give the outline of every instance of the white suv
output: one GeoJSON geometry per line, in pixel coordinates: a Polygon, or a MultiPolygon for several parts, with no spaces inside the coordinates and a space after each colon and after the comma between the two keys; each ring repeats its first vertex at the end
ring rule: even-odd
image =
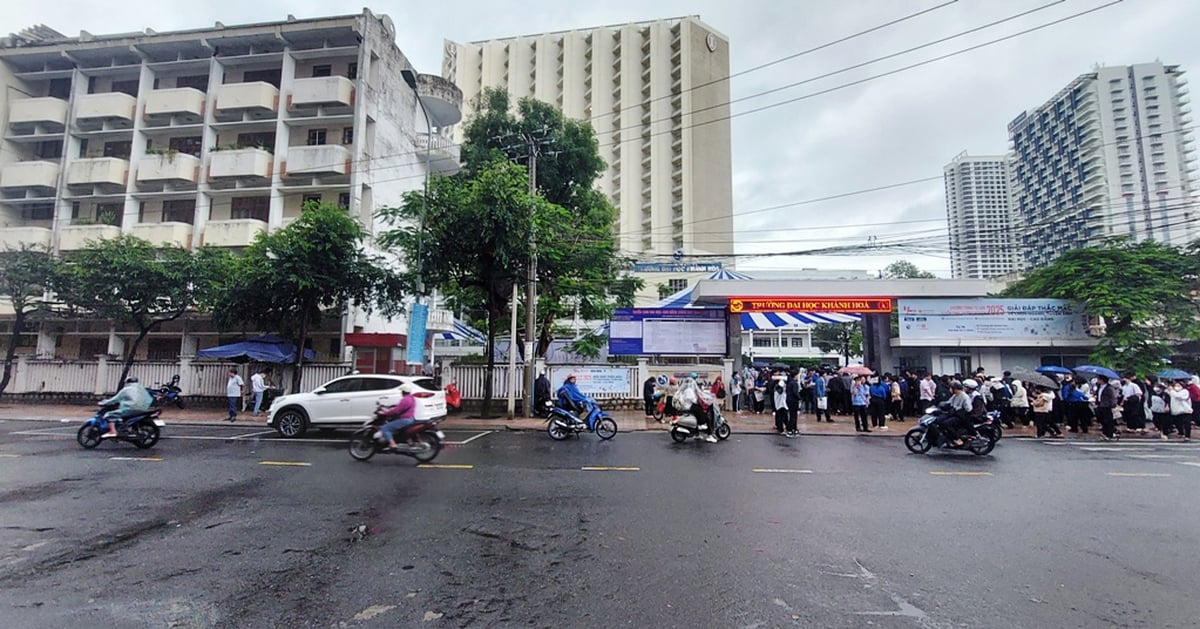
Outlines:
{"type": "Polygon", "coordinates": [[[411,383],[415,391],[415,418],[419,420],[435,419],[446,415],[445,394],[430,377],[387,374],[356,374],[337,378],[311,392],[280,396],[272,401],[266,422],[284,438],[302,437],[309,427],[323,428],[357,427],[370,418],[379,404],[393,405],[403,397],[400,388],[403,383],[411,383]]]}

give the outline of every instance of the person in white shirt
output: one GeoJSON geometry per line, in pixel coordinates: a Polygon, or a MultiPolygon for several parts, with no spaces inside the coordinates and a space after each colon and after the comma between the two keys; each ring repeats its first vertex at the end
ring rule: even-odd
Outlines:
{"type": "Polygon", "coordinates": [[[922,405],[919,411],[923,412],[927,408],[935,405],[936,395],[936,382],[934,381],[932,373],[927,372],[922,378],[919,383],[919,397],[922,405]]]}
{"type": "Polygon", "coordinates": [[[255,400],[253,413],[254,417],[259,415],[265,393],[268,388],[268,379],[272,371],[270,367],[263,367],[260,371],[255,373],[251,378],[251,389],[255,400]]]}
{"type": "Polygon", "coordinates": [[[1025,426],[1029,426],[1031,421],[1029,414],[1030,402],[1027,391],[1023,384],[1020,380],[1013,379],[1010,386],[1012,394],[1010,402],[1010,406],[1013,412],[1015,422],[1019,421],[1025,426]]]}
{"type": "Polygon", "coordinates": [[[1180,437],[1184,441],[1190,441],[1193,405],[1191,401],[1189,392],[1182,382],[1177,381],[1167,390],[1170,416],[1175,420],[1180,437]]]}
{"type": "Polygon", "coordinates": [[[228,406],[228,417],[226,421],[232,422],[236,421],[238,406],[243,394],[245,387],[244,381],[237,373],[237,369],[231,368],[228,373],[228,377],[226,391],[228,406]]]}

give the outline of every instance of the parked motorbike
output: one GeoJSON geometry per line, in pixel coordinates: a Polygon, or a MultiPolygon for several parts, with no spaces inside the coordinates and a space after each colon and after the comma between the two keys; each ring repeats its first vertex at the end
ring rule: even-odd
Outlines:
{"type": "Polygon", "coordinates": [[[546,415],[547,427],[547,433],[554,440],[559,441],[567,438],[572,435],[577,435],[585,431],[594,432],[603,440],[608,440],[615,436],[618,431],[617,424],[607,413],[602,410],[594,399],[588,398],[586,413],[581,417],[549,400],[543,401],[543,411],[546,415]]]}
{"type": "MultiPolygon", "coordinates": [[[[160,429],[166,425],[159,417],[162,409],[152,409],[119,421],[117,425],[117,436],[110,439],[132,443],[140,449],[147,449],[154,446],[160,438],[160,429]]],[[[119,403],[99,404],[96,414],[82,425],[77,433],[77,442],[85,449],[95,448],[101,443],[103,435],[108,431],[110,421],[104,417],[109,412],[119,408],[119,403]]]]}
{"type": "Polygon", "coordinates": [[[147,388],[147,393],[149,393],[153,399],[151,407],[159,407],[169,403],[174,403],[180,410],[185,407],[181,389],[178,385],[180,378],[179,374],[175,374],[168,383],[160,385],[156,383],[155,388],[147,388]]]}
{"type": "MultiPolygon", "coordinates": [[[[670,435],[675,442],[682,443],[690,437],[699,438],[707,434],[705,430],[701,429],[699,422],[695,415],[689,412],[678,417],[670,423],[670,435]]],[[[715,405],[712,408],[716,423],[713,429],[713,434],[720,440],[726,440],[731,434],[731,430],[720,411],[719,407],[715,405]]]]}
{"type": "Polygon", "coordinates": [[[661,391],[656,391],[653,395],[653,411],[652,416],[656,421],[661,422],[666,415],[666,394],[661,391]]]}
{"type": "Polygon", "coordinates": [[[452,381],[444,387],[446,403],[448,412],[456,412],[460,410],[462,401],[461,394],[454,381],[452,381]]]}
{"type": "Polygon", "coordinates": [[[393,435],[398,447],[393,449],[388,447],[388,442],[380,432],[380,428],[392,418],[386,415],[387,406],[379,405],[371,418],[352,434],[349,443],[349,454],[358,461],[367,461],[376,454],[393,454],[409,456],[422,463],[430,462],[440,453],[445,434],[436,427],[445,417],[424,421],[419,420],[393,435]]]}
{"type": "Polygon", "coordinates": [[[917,426],[908,431],[905,436],[905,445],[912,453],[923,454],[935,446],[947,449],[967,450],[981,456],[990,453],[997,443],[989,426],[994,422],[991,416],[975,426],[972,434],[964,435],[962,445],[953,445],[952,436],[947,434],[940,424],[940,420],[948,415],[949,410],[932,406],[918,422],[917,426]]]}

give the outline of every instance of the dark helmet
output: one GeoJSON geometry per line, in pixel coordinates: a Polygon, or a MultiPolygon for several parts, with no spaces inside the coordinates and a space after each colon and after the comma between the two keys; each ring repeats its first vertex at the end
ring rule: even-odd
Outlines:
{"type": "Polygon", "coordinates": [[[138,383],[139,381],[137,377],[131,376],[126,379],[125,383],[127,384],[138,383]]]}

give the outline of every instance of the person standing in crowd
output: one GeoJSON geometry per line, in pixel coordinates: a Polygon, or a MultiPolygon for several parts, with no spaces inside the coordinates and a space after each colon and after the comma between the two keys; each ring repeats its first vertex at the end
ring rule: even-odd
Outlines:
{"type": "Polygon", "coordinates": [[[940,404],[942,402],[948,401],[952,395],[951,382],[951,377],[947,375],[943,375],[937,379],[935,385],[935,401],[940,404]]]}
{"type": "Polygon", "coordinates": [[[890,382],[890,373],[883,378],[876,378],[874,382],[869,386],[869,395],[868,410],[870,415],[872,426],[881,430],[886,430],[886,416],[890,391],[889,380],[890,382]]]}
{"type": "Polygon", "coordinates": [[[1174,427],[1169,408],[1169,401],[1165,385],[1161,382],[1155,382],[1147,395],[1149,402],[1148,406],[1152,420],[1162,440],[1167,440],[1174,427]]]}
{"type": "Polygon", "coordinates": [[[797,438],[799,435],[797,424],[802,395],[798,371],[794,370],[788,373],[785,389],[786,395],[786,436],[790,438],[797,438]]]}
{"type": "Polygon", "coordinates": [[[245,390],[245,385],[243,380],[238,374],[236,368],[231,368],[228,373],[226,393],[228,408],[228,416],[226,421],[235,422],[238,412],[238,407],[245,390]]]}
{"type": "Polygon", "coordinates": [[[1169,405],[1169,411],[1172,418],[1175,422],[1175,427],[1183,441],[1190,441],[1192,418],[1194,409],[1188,389],[1185,385],[1185,381],[1176,381],[1168,391],[1169,405]]]}
{"type": "Polygon", "coordinates": [[[1065,374],[1062,382],[1060,399],[1065,407],[1065,417],[1069,432],[1087,434],[1091,423],[1090,410],[1086,396],[1077,386],[1071,374],[1065,374]]]}
{"type": "Polygon", "coordinates": [[[768,387],[770,382],[769,373],[765,368],[759,371],[754,384],[754,413],[759,414],[764,413],[766,402],[766,397],[768,394],[768,387]]]}
{"type": "Polygon", "coordinates": [[[799,379],[801,388],[801,408],[803,412],[810,414],[815,413],[814,379],[819,377],[815,370],[806,373],[802,373],[799,379]]]}
{"type": "MultiPolygon", "coordinates": [[[[842,408],[844,408],[848,414],[852,414],[852,388],[854,383],[854,379],[849,373],[838,375],[844,385],[841,395],[842,399],[842,408]]],[[[864,378],[862,383],[866,384],[866,379],[864,378]]]]}
{"type": "Polygon", "coordinates": [[[1096,406],[1096,418],[1100,424],[1104,441],[1113,441],[1116,437],[1116,425],[1114,415],[1114,410],[1118,403],[1119,396],[1116,387],[1111,385],[1107,376],[1098,375],[1095,394],[1096,406]]]}
{"type": "Polygon", "coordinates": [[[1145,425],[1146,421],[1144,392],[1133,373],[1127,372],[1122,375],[1120,392],[1122,416],[1126,426],[1126,430],[1145,435],[1145,425]]]}
{"type": "Polygon", "coordinates": [[[904,390],[902,386],[903,379],[895,378],[889,375],[885,377],[889,387],[888,409],[893,421],[902,422],[903,418],[904,390]]]}
{"type": "Polygon", "coordinates": [[[722,375],[717,375],[711,386],[710,392],[717,401],[718,408],[723,408],[725,398],[727,397],[727,390],[722,375]]]}
{"type": "Polygon", "coordinates": [[[1029,416],[1030,406],[1030,400],[1026,389],[1021,381],[1017,379],[1012,379],[1010,385],[1012,395],[1009,402],[1013,415],[1014,422],[1019,422],[1024,426],[1029,426],[1031,421],[1029,416]]]}
{"type": "Polygon", "coordinates": [[[845,384],[839,374],[832,374],[826,382],[826,387],[828,398],[828,406],[832,408],[832,412],[841,415],[849,414],[850,409],[844,405],[845,384]]]}
{"type": "Polygon", "coordinates": [[[775,427],[778,435],[787,435],[787,404],[786,395],[787,397],[786,385],[783,374],[777,374],[772,377],[769,390],[771,398],[775,427]]]}
{"type": "Polygon", "coordinates": [[[253,416],[258,416],[262,406],[264,395],[268,387],[267,383],[267,379],[272,370],[268,367],[263,367],[251,377],[251,388],[254,398],[253,416]]]}
{"type": "Polygon", "coordinates": [[[1033,420],[1036,427],[1036,433],[1039,438],[1048,435],[1054,438],[1061,438],[1062,434],[1054,420],[1053,410],[1055,397],[1049,388],[1042,385],[1036,385],[1034,397],[1030,400],[1030,405],[1033,412],[1033,420]]]}
{"type": "Polygon", "coordinates": [[[729,391],[732,412],[736,413],[740,411],[740,404],[744,383],[741,374],[735,372],[731,377],[731,381],[729,391]]]}
{"type": "Polygon", "coordinates": [[[830,401],[826,381],[826,375],[818,372],[814,374],[813,381],[813,392],[815,400],[815,414],[819,424],[823,412],[825,416],[825,420],[829,423],[834,423],[830,413],[830,401]]]}
{"type": "Polygon", "coordinates": [[[919,400],[920,408],[916,410],[923,413],[925,409],[935,405],[937,385],[931,372],[926,372],[920,380],[918,385],[919,393],[919,400]]]}
{"type": "Polygon", "coordinates": [[[1188,390],[1193,409],[1193,424],[1200,425],[1200,377],[1194,375],[1191,380],[1185,385],[1188,390]]]}
{"type": "Polygon", "coordinates": [[[870,390],[865,380],[865,377],[860,375],[854,378],[850,390],[851,402],[852,410],[855,421],[856,432],[873,432],[869,429],[868,422],[868,414],[867,410],[870,397],[870,390]]]}
{"type": "Polygon", "coordinates": [[[657,385],[655,377],[651,376],[643,382],[643,392],[645,419],[647,421],[654,419],[655,408],[656,404],[655,396],[657,385]]]}

